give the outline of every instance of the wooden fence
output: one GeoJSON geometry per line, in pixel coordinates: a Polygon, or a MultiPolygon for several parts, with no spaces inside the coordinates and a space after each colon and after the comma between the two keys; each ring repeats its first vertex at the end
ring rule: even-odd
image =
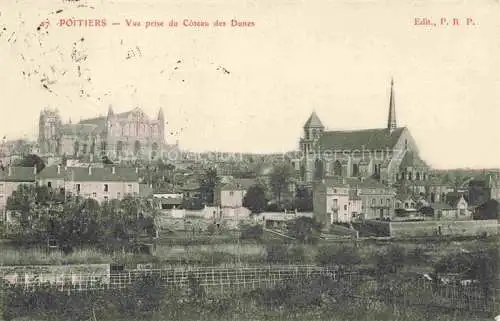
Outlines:
{"type": "Polygon", "coordinates": [[[352,273],[340,274],[332,268],[304,265],[292,266],[227,267],[210,267],[130,270],[107,275],[82,273],[61,275],[49,282],[43,281],[48,279],[38,276],[18,277],[15,282],[6,282],[7,286],[21,287],[26,291],[33,291],[41,287],[47,286],[61,291],[70,292],[90,291],[110,289],[125,289],[141,280],[146,276],[152,276],[154,280],[161,282],[161,286],[174,290],[181,289],[187,290],[194,279],[198,286],[203,288],[206,295],[215,295],[222,292],[239,291],[247,289],[274,287],[284,281],[323,276],[353,288],[352,298],[358,300],[377,301],[408,306],[428,306],[475,311],[486,311],[491,304],[491,299],[486,298],[484,290],[477,284],[465,285],[455,284],[443,285],[424,280],[404,281],[404,288],[392,288],[372,278],[352,273]],[[356,288],[361,282],[365,285],[363,291],[356,288]]]}

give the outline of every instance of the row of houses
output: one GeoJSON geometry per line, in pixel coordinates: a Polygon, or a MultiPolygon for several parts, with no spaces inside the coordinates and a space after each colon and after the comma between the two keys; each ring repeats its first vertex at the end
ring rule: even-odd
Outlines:
{"type": "Polygon", "coordinates": [[[472,209],[468,204],[462,192],[449,192],[439,197],[439,202],[430,202],[423,196],[415,196],[415,194],[398,194],[396,189],[382,184],[374,179],[353,179],[330,177],[313,184],[313,203],[315,216],[323,223],[330,224],[337,222],[344,223],[360,220],[402,220],[410,218],[445,219],[468,220],[472,219],[472,209]]]}
{"type": "Polygon", "coordinates": [[[7,200],[18,187],[20,184],[36,184],[63,191],[68,195],[78,195],[87,198],[92,198],[100,202],[110,199],[122,199],[126,196],[133,195],[137,196],[147,192],[147,186],[141,186],[137,168],[128,168],[112,166],[91,166],[85,167],[75,166],[71,167],[58,165],[46,167],[38,173],[36,168],[11,166],[9,165],[0,169],[0,209],[4,210],[7,204],[7,200]]]}

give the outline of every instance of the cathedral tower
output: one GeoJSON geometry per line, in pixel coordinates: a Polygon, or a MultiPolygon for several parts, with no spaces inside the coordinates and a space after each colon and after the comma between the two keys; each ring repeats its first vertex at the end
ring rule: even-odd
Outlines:
{"type": "Polygon", "coordinates": [[[57,154],[60,148],[59,133],[62,123],[59,113],[57,109],[52,110],[46,108],[40,112],[39,119],[39,125],[38,142],[41,154],[57,154]]]}
{"type": "Polygon", "coordinates": [[[161,139],[161,143],[165,141],[165,118],[164,114],[163,109],[164,108],[160,107],[158,113],[157,119],[159,124],[159,134],[161,139]]]}

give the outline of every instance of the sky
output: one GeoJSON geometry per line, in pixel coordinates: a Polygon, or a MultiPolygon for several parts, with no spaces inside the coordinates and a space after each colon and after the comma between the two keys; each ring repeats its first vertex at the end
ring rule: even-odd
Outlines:
{"type": "Polygon", "coordinates": [[[151,117],[156,117],[159,108],[163,108],[167,121],[167,141],[193,151],[276,153],[297,149],[303,125],[312,111],[316,111],[327,129],[336,130],[386,127],[391,82],[393,76],[398,125],[408,127],[416,141],[423,159],[435,168],[474,167],[500,167],[500,136],[497,132],[500,114],[500,1],[432,1],[346,0],[342,1],[250,0],[239,2],[219,0],[198,1],[122,0],[109,1],[97,0],[64,1],[60,0],[0,0],[0,111],[0,134],[8,138],[36,138],[38,117],[43,108],[58,108],[63,120],[76,122],[81,119],[105,115],[110,104],[117,113],[139,106],[151,117]],[[60,19],[106,19],[106,27],[58,26],[60,19]],[[231,19],[253,22],[254,26],[238,27],[216,27],[211,24],[217,20],[230,23],[231,19]],[[181,26],[184,19],[208,22],[210,27],[181,26]],[[460,20],[460,26],[440,25],[441,18],[460,20]],[[144,28],[147,21],[163,21],[166,26],[144,28]],[[415,25],[416,18],[423,22],[425,17],[437,26],[415,25]],[[127,19],[142,22],[140,27],[126,26],[127,19]],[[167,27],[170,20],[179,21],[179,27],[167,27]],[[467,18],[473,19],[475,25],[465,26],[467,18]]]}

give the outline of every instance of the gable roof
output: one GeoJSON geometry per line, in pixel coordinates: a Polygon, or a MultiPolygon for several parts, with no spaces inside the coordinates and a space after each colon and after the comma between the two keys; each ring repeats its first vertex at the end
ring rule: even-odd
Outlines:
{"type": "Polygon", "coordinates": [[[400,167],[427,167],[427,164],[419,157],[417,153],[415,153],[412,151],[406,151],[404,156],[401,162],[400,167]]]}
{"type": "Polygon", "coordinates": [[[61,167],[58,173],[58,166],[51,166],[43,169],[39,174],[39,179],[63,179],[69,181],[80,181],[99,182],[103,181],[116,182],[139,182],[139,177],[134,168],[126,167],[115,167],[115,173],[113,174],[113,167],[92,167],[89,174],[89,167],[61,167]]]}
{"type": "Polygon", "coordinates": [[[321,121],[315,111],[314,110],[304,125],[304,128],[308,127],[319,128],[324,128],[324,127],[321,121]]]}
{"type": "Polygon", "coordinates": [[[101,117],[86,119],[82,120],[77,124],[80,125],[95,125],[96,130],[103,131],[105,130],[106,126],[106,118],[105,116],[101,116],[101,117]]]}
{"type": "Polygon", "coordinates": [[[1,170],[0,171],[0,181],[7,182],[34,182],[36,177],[35,171],[34,167],[25,167],[11,166],[10,171],[8,166],[1,170]]]}
{"type": "Polygon", "coordinates": [[[343,150],[365,149],[372,150],[384,150],[388,148],[393,148],[406,128],[404,127],[394,129],[392,132],[389,130],[384,128],[380,129],[370,129],[350,131],[330,131],[324,132],[320,139],[319,143],[322,149],[343,150]]]}

